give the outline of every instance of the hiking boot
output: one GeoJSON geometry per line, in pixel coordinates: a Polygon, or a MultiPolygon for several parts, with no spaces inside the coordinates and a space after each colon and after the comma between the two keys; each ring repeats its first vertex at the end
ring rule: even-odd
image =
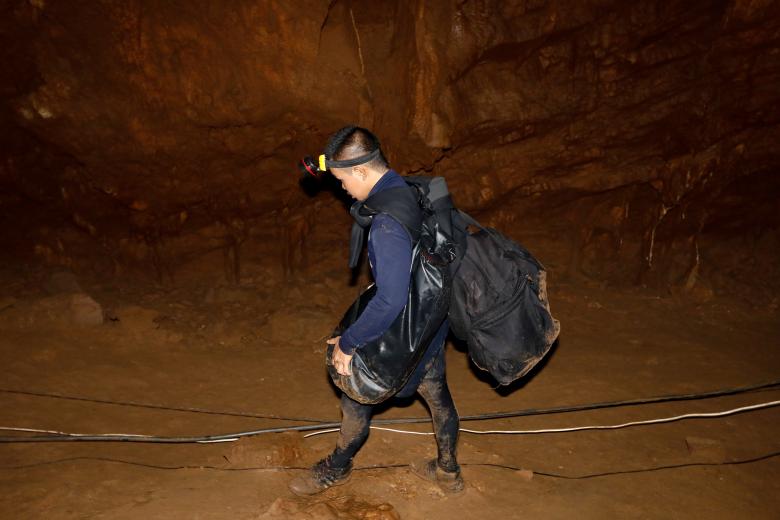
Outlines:
{"type": "Polygon", "coordinates": [[[446,471],[439,467],[436,459],[431,460],[415,461],[410,466],[411,471],[416,475],[424,479],[437,484],[441,490],[448,494],[454,494],[462,492],[465,487],[463,479],[459,470],[452,472],[446,471]]]}
{"type": "Polygon", "coordinates": [[[294,478],[288,485],[289,489],[298,496],[305,496],[314,495],[324,491],[333,486],[341,485],[347,482],[351,476],[352,466],[351,462],[346,468],[341,468],[333,467],[329,456],[314,465],[305,475],[294,478]]]}

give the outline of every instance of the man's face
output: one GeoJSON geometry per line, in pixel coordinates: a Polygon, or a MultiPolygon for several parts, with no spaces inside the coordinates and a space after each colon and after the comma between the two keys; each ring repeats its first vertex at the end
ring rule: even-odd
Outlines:
{"type": "Polygon", "coordinates": [[[343,189],[349,193],[355,199],[362,201],[366,199],[372,187],[368,181],[364,172],[358,168],[353,167],[351,168],[331,168],[330,171],[341,183],[343,189]]]}

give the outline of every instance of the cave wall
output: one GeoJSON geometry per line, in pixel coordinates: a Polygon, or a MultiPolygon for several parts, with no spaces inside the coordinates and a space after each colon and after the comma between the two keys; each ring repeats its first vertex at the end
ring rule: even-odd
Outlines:
{"type": "Polygon", "coordinates": [[[740,284],[757,285],[770,300],[778,287],[777,145],[780,102],[780,7],[773,1],[468,1],[464,2],[307,0],[214,2],[5,0],[2,9],[3,74],[0,128],[4,135],[0,176],[0,224],[15,256],[113,274],[152,273],[159,280],[174,280],[184,267],[203,258],[222,258],[225,279],[239,281],[248,258],[284,272],[315,268],[307,258],[328,252],[335,262],[344,260],[327,245],[345,235],[348,222],[340,202],[326,193],[311,197],[299,188],[294,163],[300,155],[319,152],[328,134],[350,121],[376,130],[393,165],[400,171],[445,175],[458,204],[544,253],[543,259],[556,274],[621,283],[674,287],[705,295],[740,284]]]}
{"type": "MultiPolygon", "coordinates": [[[[705,269],[713,275],[726,271],[744,281],[746,255],[726,254],[719,249],[743,250],[747,245],[740,235],[747,231],[761,243],[759,257],[772,258],[777,253],[777,188],[779,91],[778,4],[767,2],[604,2],[586,5],[521,4],[514,10],[500,2],[503,23],[480,17],[481,9],[471,2],[453,16],[453,39],[467,33],[470,44],[457,56],[448,56],[448,64],[459,64],[436,109],[447,124],[448,143],[454,143],[435,168],[452,174],[452,188],[463,205],[488,209],[504,227],[522,226],[526,235],[537,230],[569,238],[569,256],[563,271],[573,275],[584,273],[598,278],[694,288],[705,269]],[[718,261],[707,266],[701,263],[717,257],[718,261]]],[[[776,279],[776,265],[758,273],[776,279]]]]}

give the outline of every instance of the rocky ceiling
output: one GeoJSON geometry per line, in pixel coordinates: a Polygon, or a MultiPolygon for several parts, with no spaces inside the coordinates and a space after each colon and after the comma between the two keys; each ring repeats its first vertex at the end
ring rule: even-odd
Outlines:
{"type": "Polygon", "coordinates": [[[225,247],[228,279],[240,280],[239,249],[264,240],[280,240],[289,265],[295,249],[322,215],[343,214],[334,197],[310,197],[299,187],[294,165],[300,155],[318,153],[330,132],[351,121],[375,129],[398,171],[445,175],[460,206],[549,252],[557,273],[606,280],[695,288],[729,287],[746,266],[777,285],[780,91],[780,4],[770,0],[611,0],[423,1],[236,0],[229,2],[151,0],[97,1],[6,0],[2,2],[2,145],[0,223],[11,257],[125,272],[154,264],[159,277],[202,254],[225,247]],[[284,232],[268,235],[282,221],[284,232]]]}

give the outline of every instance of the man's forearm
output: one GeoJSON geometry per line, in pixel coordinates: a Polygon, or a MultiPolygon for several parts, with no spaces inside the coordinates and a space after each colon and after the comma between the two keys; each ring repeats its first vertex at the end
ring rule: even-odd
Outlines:
{"type": "Polygon", "coordinates": [[[378,293],[368,304],[361,315],[344,333],[341,338],[341,350],[347,354],[353,353],[354,349],[377,339],[387,330],[403,309],[405,305],[405,299],[400,302],[391,302],[378,293]]]}

